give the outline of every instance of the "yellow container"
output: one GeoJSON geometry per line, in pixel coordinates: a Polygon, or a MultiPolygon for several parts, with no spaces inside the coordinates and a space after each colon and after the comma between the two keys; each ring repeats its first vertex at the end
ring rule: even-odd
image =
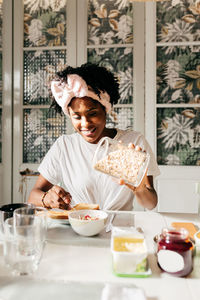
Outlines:
{"type": "Polygon", "coordinates": [[[133,227],[113,227],[112,231],[111,244],[112,259],[113,267],[113,271],[116,275],[120,276],[133,277],[146,277],[150,275],[152,271],[148,267],[148,258],[147,260],[148,253],[144,235],[140,233],[133,227]]]}

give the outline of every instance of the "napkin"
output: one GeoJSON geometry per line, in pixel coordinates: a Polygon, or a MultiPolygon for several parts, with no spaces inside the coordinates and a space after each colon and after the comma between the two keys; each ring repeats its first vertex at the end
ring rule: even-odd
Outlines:
{"type": "Polygon", "coordinates": [[[146,300],[146,298],[143,291],[139,288],[135,287],[129,287],[121,286],[114,284],[106,284],[102,291],[101,300],[146,300]]]}

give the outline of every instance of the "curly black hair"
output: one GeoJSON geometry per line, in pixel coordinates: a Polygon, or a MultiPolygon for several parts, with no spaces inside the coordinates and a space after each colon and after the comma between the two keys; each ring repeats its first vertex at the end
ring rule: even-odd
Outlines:
{"type": "MultiPolygon", "coordinates": [[[[111,72],[104,67],[100,66],[96,64],[88,63],[84,63],[86,64],[83,64],[79,67],[75,68],[70,66],[66,67],[63,71],[57,73],[57,78],[63,81],[67,82],[67,76],[70,74],[76,74],[83,78],[88,86],[90,86],[97,95],[99,96],[101,91],[106,92],[108,93],[110,97],[110,101],[111,105],[113,105],[117,103],[119,98],[120,98],[119,91],[119,84],[117,79],[112,72],[111,72]]],[[[58,113],[62,114],[62,110],[61,108],[57,103],[54,98],[50,107],[50,108],[54,108],[58,113]]]]}

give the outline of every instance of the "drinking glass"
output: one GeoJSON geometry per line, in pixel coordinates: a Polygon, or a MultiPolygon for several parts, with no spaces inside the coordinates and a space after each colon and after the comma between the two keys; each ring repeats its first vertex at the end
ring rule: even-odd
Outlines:
{"type": "Polygon", "coordinates": [[[36,207],[32,204],[24,203],[10,203],[12,204],[7,204],[0,207],[0,240],[4,241],[3,240],[4,232],[4,223],[6,219],[12,217],[13,215],[13,213],[16,209],[24,207],[36,207]]]}
{"type": "Polygon", "coordinates": [[[4,259],[6,266],[12,268],[13,263],[14,265],[15,251],[14,234],[13,217],[9,218],[7,218],[5,223],[4,224],[3,243],[3,249],[4,259]]]}
{"type": "Polygon", "coordinates": [[[43,223],[44,229],[44,230],[46,229],[47,231],[47,213],[48,213],[47,209],[40,207],[23,207],[15,210],[13,215],[14,219],[16,225],[26,225],[28,221],[29,223],[31,219],[30,216],[33,215],[33,216],[35,215],[40,217],[43,223]]]}
{"type": "Polygon", "coordinates": [[[37,270],[41,259],[45,243],[45,235],[46,229],[43,222],[42,218],[36,215],[25,215],[25,219],[23,215],[21,215],[21,218],[18,218],[19,223],[16,223],[15,218],[10,218],[5,221],[4,256],[6,264],[11,268],[13,274],[20,275],[27,275],[31,274],[37,270]]]}

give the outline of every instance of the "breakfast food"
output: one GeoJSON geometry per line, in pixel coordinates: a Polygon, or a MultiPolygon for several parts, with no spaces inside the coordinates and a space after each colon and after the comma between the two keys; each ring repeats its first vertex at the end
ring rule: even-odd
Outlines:
{"type": "Polygon", "coordinates": [[[170,225],[173,225],[171,226],[177,229],[184,228],[189,232],[189,237],[193,239],[194,239],[194,234],[198,231],[194,224],[190,222],[174,222],[170,225]]]}
{"type": "Polygon", "coordinates": [[[84,220],[90,221],[95,220],[99,220],[99,218],[97,217],[93,217],[87,214],[88,215],[83,216],[79,216],[79,219],[84,220]]]}
{"type": "Polygon", "coordinates": [[[80,203],[74,206],[69,210],[58,210],[60,211],[53,210],[49,210],[48,212],[48,216],[53,219],[68,219],[68,216],[70,212],[78,210],[86,210],[90,209],[93,210],[97,210],[99,209],[99,205],[97,204],[90,204],[84,203],[80,203]]]}
{"type": "Polygon", "coordinates": [[[145,152],[137,150],[134,148],[123,147],[122,145],[119,145],[119,149],[116,150],[111,152],[103,158],[97,161],[94,166],[95,169],[98,170],[115,177],[124,179],[124,180],[129,182],[133,184],[133,185],[137,185],[137,180],[140,168],[143,166],[146,159],[147,155],[145,152]]]}
{"type": "Polygon", "coordinates": [[[96,204],[80,203],[76,205],[73,207],[73,210],[91,210],[89,209],[95,210],[99,210],[99,206],[100,205],[96,204]]]}

